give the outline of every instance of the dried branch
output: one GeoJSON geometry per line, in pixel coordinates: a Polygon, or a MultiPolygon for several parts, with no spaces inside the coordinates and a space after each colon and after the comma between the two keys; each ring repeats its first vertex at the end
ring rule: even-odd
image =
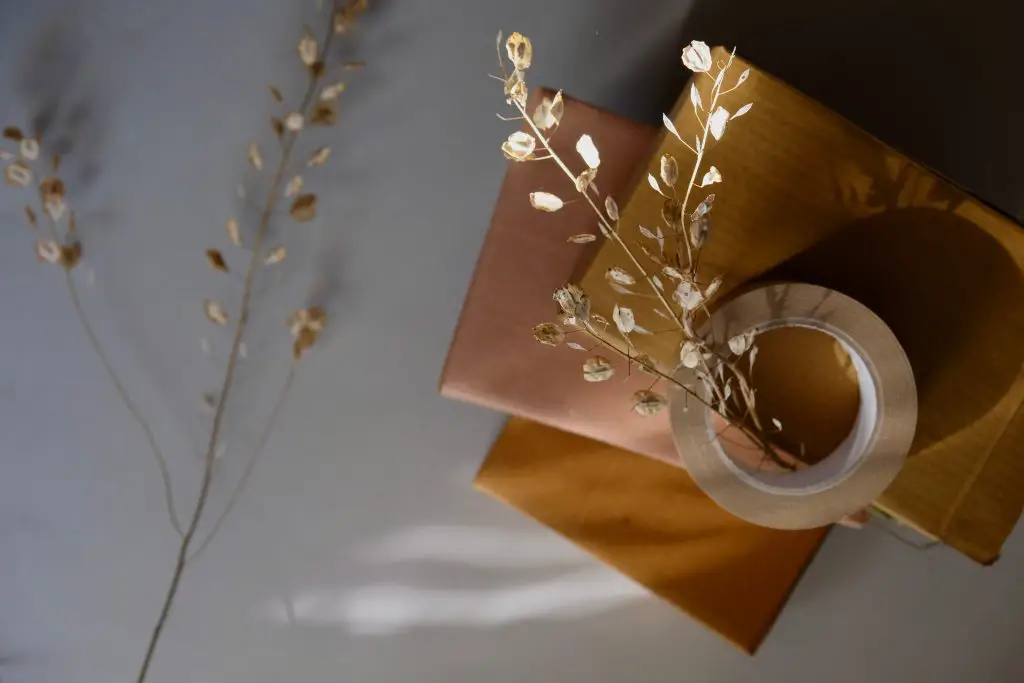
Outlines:
{"type": "Polygon", "coordinates": [[[288,397],[297,372],[297,361],[293,361],[289,368],[288,374],[269,417],[264,424],[262,432],[241,476],[231,494],[221,514],[214,522],[209,533],[196,549],[189,554],[187,561],[192,562],[208,547],[237,503],[253,472],[262,457],[270,437],[275,428],[288,397]]]}
{"type": "MultiPolygon", "coordinates": [[[[317,91],[324,76],[326,60],[336,34],[344,33],[366,6],[365,0],[334,0],[332,7],[332,23],[318,52],[315,40],[308,32],[299,45],[299,56],[308,68],[309,84],[293,119],[298,122],[283,130],[280,156],[251,247],[252,254],[245,272],[243,288],[225,374],[220,390],[204,460],[204,470],[200,489],[190,521],[180,544],[174,571],[157,621],[154,627],[136,683],[144,683],[162,633],[167,621],[189,559],[191,546],[206,507],[213,475],[216,453],[226,407],[232,390],[243,337],[248,322],[255,275],[266,259],[263,247],[276,206],[284,190],[296,141],[303,122],[309,119],[315,125],[330,125],[335,120],[332,97],[317,97],[317,91]]],[[[314,314],[309,311],[292,325],[295,338],[294,355],[297,361],[314,342],[323,324],[323,312],[318,310],[314,314]]],[[[315,214],[316,195],[300,195],[294,200],[290,213],[296,221],[310,220],[315,214]]],[[[249,146],[250,163],[258,170],[264,165],[257,147],[249,146]]],[[[204,549],[217,531],[217,525],[197,551],[204,549]]],[[[221,524],[233,504],[231,500],[217,523],[221,524]]],[[[255,454],[261,453],[265,439],[261,439],[255,454]]],[[[236,501],[242,488],[238,488],[232,497],[236,501]]],[[[248,467],[243,479],[247,479],[252,469],[248,467]]],[[[286,388],[290,385],[294,364],[286,388]]]]}
{"type": "Polygon", "coordinates": [[[152,429],[128,393],[108,358],[83,308],[73,274],[70,270],[66,272],[66,284],[74,309],[95,353],[103,365],[123,404],[141,428],[160,469],[166,507],[173,528],[179,537],[183,537],[183,530],[175,508],[169,468],[166,459],[157,443],[152,429]]]}
{"type": "MultiPolygon", "coordinates": [[[[711,75],[712,57],[708,45],[694,40],[682,53],[683,64],[698,75],[705,74],[713,80],[709,105],[705,108],[695,83],[689,97],[702,132],[693,146],[684,141],[668,116],[664,116],[665,127],[696,157],[681,203],[676,188],[679,178],[678,162],[669,153],[661,157],[660,180],[650,173],[647,180],[652,189],[667,200],[661,216],[675,237],[675,254],[667,255],[665,239],[659,226],[655,232],[640,226],[641,236],[658,244],[657,255],[640,243],[634,247],[662,269],[657,274],[651,271],[619,233],[620,212],[612,196],[605,197],[603,212],[593,197],[599,196],[594,181],[601,165],[600,153],[589,135],[581,135],[575,148],[586,167],[578,176],[551,146],[549,129],[557,130],[564,112],[561,91],[552,99],[545,98],[531,116],[526,108],[529,94],[524,73],[532,64],[533,50],[530,40],[517,32],[510,35],[504,45],[511,72],[502,53],[502,33],[498,34],[497,44],[499,65],[507,103],[520,114],[511,120],[525,119],[528,131],[513,132],[502,146],[503,155],[516,162],[552,159],[599,218],[599,231],[625,254],[664,309],[654,309],[681,330],[680,365],[694,370],[717,405],[713,405],[666,373],[659,372],[650,362],[640,363],[642,369],[673,384],[749,436],[762,448],[766,457],[783,466],[791,466],[777,455],[754,409],[755,396],[745,375],[713,341],[695,333],[693,318],[699,310],[711,317],[706,304],[720,289],[722,278],[718,276],[703,286],[697,276],[700,254],[707,240],[714,195],[708,195],[691,214],[688,206],[694,189],[723,181],[721,172],[711,165],[697,184],[709,143],[721,139],[730,120],[746,114],[753,105],[747,104],[733,114],[719,105],[723,82],[733,62],[733,54],[711,75]],[[738,420],[728,414],[734,378],[740,390],[735,396],[745,416],[738,420]],[[677,281],[671,304],[659,274],[677,281]],[[754,424],[753,430],[744,423],[748,415],[754,424]]],[[[644,355],[631,353],[635,347],[631,334],[653,334],[639,325],[631,308],[616,304],[612,315],[616,329],[626,345],[626,351],[609,342],[592,326],[589,300],[580,288],[570,284],[554,292],[562,308],[565,322],[583,330],[632,364],[644,355]]],[[[615,266],[605,276],[614,291],[631,296],[648,296],[629,289],[637,280],[628,270],[615,266]]],[[[594,357],[584,363],[584,379],[593,382],[606,380],[615,372],[606,358],[594,357]]],[[[665,404],[664,399],[649,390],[634,394],[634,410],[644,415],[655,415],[665,404]]],[[[531,205],[540,211],[558,212],[566,203],[553,193],[536,191],[530,194],[531,205]]],[[[565,334],[556,323],[543,323],[534,329],[536,339],[554,346],[564,342],[565,334]]],[[[729,351],[738,355],[757,352],[752,340],[757,331],[749,331],[729,341],[729,351]]],[[[597,236],[582,234],[568,238],[571,243],[591,242],[597,236]]],[[[745,81],[750,71],[745,71],[727,92],[732,92],[745,81]]]]}
{"type": "MultiPolygon", "coordinates": [[[[56,177],[47,177],[40,184],[41,213],[50,239],[37,241],[36,252],[40,259],[61,265],[65,272],[65,283],[73,308],[93,351],[100,361],[121,402],[141,429],[160,471],[168,517],[172,527],[179,537],[183,536],[183,530],[176,510],[169,467],[151,426],[128,392],[103,347],[83,306],[73,272],[81,256],[81,246],[77,240],[75,214],[67,211],[64,200],[65,184],[56,177]],[[64,234],[61,234],[61,220],[66,218],[64,234]]],[[[7,167],[19,169],[15,175],[23,182],[11,183],[17,186],[28,186],[36,175],[34,167],[39,158],[40,146],[36,139],[26,137],[17,127],[7,126],[2,134],[4,138],[19,143],[19,159],[7,167]]],[[[30,205],[25,207],[25,214],[31,228],[38,229],[39,215],[30,205]]],[[[56,156],[51,161],[51,171],[55,174],[59,170],[60,158],[56,156]]]]}
{"type": "MultiPolygon", "coordinates": [[[[680,382],[673,375],[663,372],[652,363],[644,363],[640,364],[642,371],[657,378],[651,388],[661,381],[667,382],[694,399],[706,408],[720,414],[719,410],[694,391],[688,386],[680,382]]],[[[607,341],[588,323],[586,327],[580,328],[586,335],[596,341],[598,345],[625,359],[629,363],[637,363],[639,357],[632,355],[607,341]]],[[[744,424],[742,420],[735,420],[723,415],[727,422],[728,427],[736,429],[759,445],[763,439],[763,430],[759,422],[755,422],[754,430],[744,424]]],[[[771,443],[761,445],[766,457],[776,464],[788,469],[794,468],[792,463],[782,458],[771,443]]],[[[748,415],[755,421],[756,417],[750,410],[748,415]]],[[[718,392],[719,399],[725,401],[724,396],[718,392]]]]}
{"type": "MultiPolygon", "coordinates": [[[[629,257],[635,266],[645,278],[649,279],[651,276],[623,241],[604,214],[586,192],[581,192],[583,196],[597,216],[606,237],[618,244],[629,257]]],[[[577,177],[568,167],[562,159],[552,148],[549,141],[526,111],[525,100],[521,103],[518,99],[513,101],[514,106],[519,110],[549,156],[562,170],[570,180],[575,181],[577,177]]],[[[672,315],[676,315],[667,301],[659,290],[653,287],[655,295],[672,315]]],[[[681,325],[681,321],[676,321],[681,325]]]]}
{"type": "MultiPolygon", "coordinates": [[[[41,141],[12,126],[4,127],[1,138],[18,146],[16,153],[0,148],[5,183],[18,188],[30,188],[39,176],[47,175],[38,184],[41,212],[29,204],[24,210],[30,228],[38,229],[41,215],[50,236],[36,240],[35,251],[38,260],[59,266],[64,270],[70,299],[90,344],[103,365],[125,407],[140,426],[157,461],[162,476],[168,516],[180,539],[174,570],[137,677],[138,683],[145,681],[187,565],[208,547],[237,503],[264,452],[295,380],[298,361],[316,344],[327,320],[324,310],[315,306],[296,310],[288,319],[294,359],[276,402],[242,474],[227,503],[208,534],[193,552],[192,546],[208,503],[215,463],[223,446],[219,444],[227,404],[232,392],[239,359],[245,356],[244,336],[249,320],[257,269],[278,264],[288,256],[285,245],[275,245],[264,252],[264,243],[282,195],[290,200],[289,217],[298,222],[310,221],[317,216],[317,195],[300,193],[304,182],[297,174],[286,183],[298,134],[307,126],[331,126],[337,121],[337,100],[345,89],[345,82],[337,81],[320,89],[327,71],[326,60],[335,37],[349,31],[358,17],[367,9],[368,0],[334,0],[330,5],[330,25],[321,46],[308,30],[299,43],[298,54],[307,71],[310,82],[298,108],[271,121],[281,143],[280,155],[250,248],[252,252],[244,274],[240,304],[233,317],[215,300],[204,301],[205,316],[214,324],[234,326],[227,364],[217,399],[205,453],[201,485],[186,528],[176,512],[168,464],[145,417],[130,396],[100,342],[82,304],[73,271],[82,258],[82,245],[77,236],[74,212],[66,210],[64,182],[57,177],[61,159],[54,155],[50,169],[40,169],[41,141]]],[[[206,261],[216,272],[230,273],[228,261],[219,249],[207,249],[206,261]]],[[[244,245],[238,220],[228,219],[226,226],[227,239],[236,247],[244,245]]],[[[266,166],[260,148],[253,142],[247,149],[250,165],[259,172],[266,166]]],[[[331,152],[325,145],[302,164],[309,168],[323,166],[331,152]]],[[[362,68],[363,62],[346,62],[339,65],[344,72],[362,68]]],[[[278,104],[285,104],[280,91],[271,85],[271,95],[278,104]]]]}

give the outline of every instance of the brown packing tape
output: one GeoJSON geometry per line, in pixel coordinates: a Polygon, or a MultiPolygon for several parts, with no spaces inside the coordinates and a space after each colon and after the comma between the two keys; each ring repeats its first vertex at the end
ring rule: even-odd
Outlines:
{"type": "MultiPolygon", "coordinates": [[[[1024,283],[1020,277],[1024,259],[1024,232],[974,200],[963,199],[954,212],[912,207],[864,218],[774,268],[766,278],[804,280],[842,291],[868,306],[886,322],[901,342],[915,371],[920,397],[919,427],[907,464],[877,503],[902,521],[953,546],[981,563],[992,563],[1024,507],[1024,448],[1005,436],[1014,432],[1024,398],[1024,346],[1014,341],[1024,337],[1024,283]],[[972,286],[963,289],[948,286],[949,272],[955,272],[972,286]]],[[[925,184],[926,178],[907,174],[911,185],[925,184]]]]}
{"type": "MultiPolygon", "coordinates": [[[[725,509],[748,521],[774,528],[803,529],[831,524],[870,505],[892,481],[902,467],[913,438],[917,417],[917,395],[911,367],[903,350],[889,328],[867,308],[845,295],[820,287],[803,284],[776,284],[753,289],[723,305],[712,317],[709,333],[711,339],[724,340],[751,330],[766,330],[783,324],[819,330],[833,336],[848,351],[860,377],[860,414],[849,436],[829,459],[792,473],[765,472],[759,468],[738,466],[722,455],[720,439],[713,438],[710,411],[698,405],[688,405],[679,391],[672,399],[671,412],[674,433],[682,462],[696,483],[725,509]],[[832,486],[819,483],[831,470],[832,486]]],[[[704,401],[715,400],[700,388],[693,371],[682,368],[676,378],[703,394],[704,401]]]]}

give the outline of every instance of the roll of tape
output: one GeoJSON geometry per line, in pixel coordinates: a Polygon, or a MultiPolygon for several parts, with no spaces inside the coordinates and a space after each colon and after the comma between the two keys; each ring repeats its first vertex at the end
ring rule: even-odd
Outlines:
{"type": "MultiPolygon", "coordinates": [[[[896,477],[909,451],[917,423],[917,394],[911,366],[901,346],[887,325],[867,308],[846,295],[825,288],[806,284],[773,284],[748,291],[729,302],[713,315],[709,327],[714,340],[725,340],[749,330],[763,331],[790,326],[811,328],[834,337],[850,357],[856,371],[860,393],[860,408],[850,433],[832,453],[814,465],[792,472],[760,471],[734,461],[724,451],[713,426],[711,410],[692,401],[687,405],[682,390],[676,388],[669,407],[673,434],[681,460],[697,484],[722,507],[741,518],[762,526],[784,529],[812,528],[830,524],[869,505],[896,477]]],[[[691,369],[681,368],[675,378],[713,405],[713,399],[691,369]]]]}

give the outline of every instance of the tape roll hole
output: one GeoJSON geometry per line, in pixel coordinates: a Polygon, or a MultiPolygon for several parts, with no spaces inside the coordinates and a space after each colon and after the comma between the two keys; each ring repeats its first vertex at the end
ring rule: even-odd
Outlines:
{"type": "MultiPolygon", "coordinates": [[[[760,332],[755,341],[758,350],[752,373],[747,366],[747,355],[739,362],[756,393],[756,411],[762,427],[770,432],[770,440],[781,457],[796,464],[797,471],[787,470],[773,463],[738,430],[731,428],[715,413],[707,410],[707,428],[718,453],[736,474],[753,486],[772,493],[793,494],[814,492],[837,484],[863,458],[877,421],[877,400],[875,384],[865,363],[847,342],[820,328],[797,321],[783,320],[760,332]],[[773,425],[773,418],[783,425],[778,431],[773,425]]],[[[741,412],[735,395],[730,401],[730,412],[735,415],[741,412]]],[[[748,417],[744,422],[753,429],[753,419],[748,417]]]]}

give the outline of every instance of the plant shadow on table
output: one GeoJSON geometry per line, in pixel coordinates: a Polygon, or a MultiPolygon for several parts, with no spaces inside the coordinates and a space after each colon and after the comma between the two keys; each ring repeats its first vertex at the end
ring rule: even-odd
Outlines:
{"type": "Polygon", "coordinates": [[[889,325],[905,350],[913,368],[919,396],[919,423],[911,454],[918,453],[970,424],[988,412],[1005,394],[1020,373],[1024,356],[1024,307],[1024,292],[1020,271],[1006,250],[984,231],[950,211],[928,208],[895,209],[862,220],[784,263],[766,275],[766,279],[809,282],[835,289],[866,305],[889,325]]]}

